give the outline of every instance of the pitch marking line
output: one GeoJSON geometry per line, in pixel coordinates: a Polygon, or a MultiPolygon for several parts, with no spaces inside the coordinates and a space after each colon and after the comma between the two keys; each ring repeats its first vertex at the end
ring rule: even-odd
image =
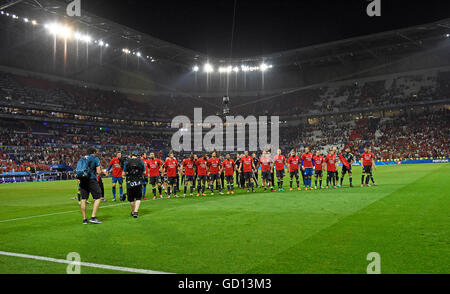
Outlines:
{"type": "Polygon", "coordinates": [[[32,255],[16,253],[0,251],[0,255],[16,257],[28,259],[31,259],[51,262],[58,263],[74,265],[78,265],[88,267],[104,269],[116,271],[128,272],[144,274],[170,274],[172,273],[165,272],[133,268],[116,266],[99,264],[85,262],[51,258],[49,257],[36,256],[32,255]]]}
{"type": "MultiPolygon", "coordinates": [[[[0,223],[9,222],[13,221],[29,219],[42,217],[58,215],[72,213],[76,212],[80,212],[79,208],[78,210],[76,210],[61,212],[46,214],[32,216],[17,218],[12,219],[0,220],[0,223]]],[[[119,206],[124,205],[129,203],[127,202],[123,202],[125,203],[121,203],[110,205],[104,206],[100,206],[100,209],[111,207],[119,206]]]]}

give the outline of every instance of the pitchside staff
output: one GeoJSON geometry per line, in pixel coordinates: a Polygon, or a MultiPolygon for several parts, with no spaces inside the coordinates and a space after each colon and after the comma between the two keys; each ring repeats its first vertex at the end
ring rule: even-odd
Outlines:
{"type": "Polygon", "coordinates": [[[83,220],[83,224],[93,223],[94,224],[98,224],[103,223],[98,220],[96,216],[100,203],[102,194],[101,189],[97,180],[97,176],[101,174],[100,160],[97,156],[97,150],[91,146],[88,150],[88,154],[79,160],[77,164],[76,173],[80,183],[79,186],[79,190],[81,198],[80,204],[83,220]],[[93,209],[91,217],[88,222],[86,215],[86,203],[89,197],[89,194],[91,194],[94,200],[93,209]]]}
{"type": "Polygon", "coordinates": [[[130,158],[125,162],[123,172],[123,177],[127,176],[126,177],[127,185],[127,198],[130,203],[131,211],[131,216],[138,219],[138,212],[143,194],[142,191],[143,185],[145,181],[144,177],[145,175],[145,165],[143,161],[139,158],[139,152],[135,151],[132,154],[130,158]]]}

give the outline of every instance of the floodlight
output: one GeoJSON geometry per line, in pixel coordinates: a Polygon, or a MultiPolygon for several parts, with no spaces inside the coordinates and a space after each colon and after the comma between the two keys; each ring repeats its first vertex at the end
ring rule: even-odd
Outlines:
{"type": "Polygon", "coordinates": [[[208,63],[204,65],[204,72],[209,73],[214,71],[214,70],[211,64],[208,63]]]}
{"type": "Polygon", "coordinates": [[[86,35],[82,36],[81,40],[87,43],[89,43],[93,40],[92,39],[89,35],[86,35]]]}
{"type": "Polygon", "coordinates": [[[259,69],[263,72],[267,70],[268,69],[268,65],[267,65],[264,63],[262,63],[259,68],[261,68],[259,69]]]}

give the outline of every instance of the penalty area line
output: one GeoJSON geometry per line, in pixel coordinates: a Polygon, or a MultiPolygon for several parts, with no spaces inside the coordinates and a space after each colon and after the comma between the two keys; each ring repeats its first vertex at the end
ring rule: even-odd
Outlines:
{"type": "Polygon", "coordinates": [[[7,256],[23,258],[50,262],[57,263],[73,265],[77,265],[86,267],[97,268],[116,271],[136,273],[143,274],[170,274],[172,273],[144,269],[116,266],[100,264],[86,262],[76,261],[46,257],[32,255],[17,253],[10,252],[0,251],[0,255],[7,256]]]}

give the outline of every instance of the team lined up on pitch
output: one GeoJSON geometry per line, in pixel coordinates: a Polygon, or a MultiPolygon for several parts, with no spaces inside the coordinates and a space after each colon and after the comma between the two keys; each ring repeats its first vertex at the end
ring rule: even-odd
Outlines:
{"type": "MultiPolygon", "coordinates": [[[[300,156],[295,151],[291,151],[288,160],[282,153],[281,149],[277,149],[277,154],[272,158],[268,151],[264,151],[259,159],[254,153],[251,157],[247,150],[241,155],[237,155],[236,160],[231,159],[230,154],[226,154],[225,160],[214,151],[209,158],[206,153],[199,157],[193,153],[180,164],[171,151],[163,163],[152,151],[148,158],[146,153],[140,154],[136,151],[131,153],[128,158],[124,158],[120,152],[111,160],[107,170],[102,170],[95,148],[88,148],[89,155],[85,156],[78,162],[76,172],[79,183],[78,199],[80,202],[84,224],[91,223],[102,223],[95,217],[101,200],[105,201],[104,190],[102,175],[112,174],[112,189],[113,201],[116,201],[116,185],[119,184],[120,201],[129,200],[131,208],[131,216],[137,218],[140,204],[142,198],[146,199],[147,185],[151,185],[153,199],[163,198],[163,192],[169,198],[178,196],[181,184],[185,190],[182,196],[186,197],[189,188],[189,196],[206,196],[206,188],[213,194],[216,189],[221,196],[226,184],[227,194],[234,194],[235,188],[235,174],[237,186],[248,191],[256,192],[255,188],[262,187],[264,192],[275,191],[275,179],[279,192],[283,192],[285,171],[289,170],[290,184],[290,191],[294,190],[293,184],[295,180],[297,190],[302,190],[299,179],[302,175],[304,190],[322,189],[323,174],[326,169],[326,183],[325,188],[337,188],[342,186],[345,175],[348,174],[350,187],[353,187],[352,174],[352,165],[356,160],[348,147],[339,157],[335,147],[324,157],[319,150],[313,154],[307,146],[304,153],[300,156]],[[90,193],[94,200],[93,212],[90,221],[86,217],[86,203],[90,193]],[[340,181],[338,171],[339,161],[342,165],[340,181]],[[123,181],[126,177],[126,194],[123,189],[123,181]],[[262,183],[259,184],[259,170],[261,170],[262,183]],[[313,175],[315,180],[313,189],[312,182],[313,175]]],[[[366,147],[362,156],[362,169],[361,186],[370,186],[369,181],[376,186],[371,169],[376,168],[375,159],[370,147],[366,147]]]]}

